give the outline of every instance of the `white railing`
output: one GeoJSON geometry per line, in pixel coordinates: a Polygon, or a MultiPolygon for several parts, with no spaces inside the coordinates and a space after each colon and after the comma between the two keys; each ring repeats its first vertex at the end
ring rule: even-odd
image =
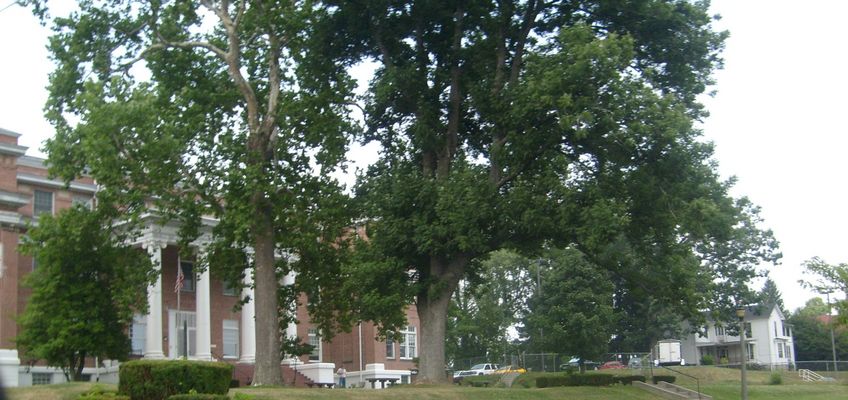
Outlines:
{"type": "Polygon", "coordinates": [[[798,372],[802,380],[809,382],[816,382],[821,381],[825,379],[822,375],[807,369],[799,369],[798,372]]]}

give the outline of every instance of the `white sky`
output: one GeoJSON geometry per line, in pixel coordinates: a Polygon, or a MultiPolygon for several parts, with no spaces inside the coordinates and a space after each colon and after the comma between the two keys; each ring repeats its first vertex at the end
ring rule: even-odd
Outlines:
{"type": "MultiPolygon", "coordinates": [[[[716,74],[718,95],[705,101],[712,115],[704,124],[705,137],[718,145],[716,155],[723,176],[736,175],[739,180],[733,195],[747,196],[761,207],[766,226],[774,230],[784,256],[782,265],[770,269],[790,311],[802,305],[812,294],[800,288],[796,281],[801,277],[801,262],[817,255],[832,263],[848,262],[848,248],[842,244],[848,221],[846,206],[845,158],[840,157],[848,143],[843,116],[847,113],[845,97],[848,90],[846,39],[848,32],[843,20],[848,13],[848,2],[839,0],[809,0],[802,3],[789,0],[713,0],[712,11],[723,16],[717,27],[731,31],[725,54],[726,68],[716,74]]],[[[28,155],[44,156],[38,149],[44,139],[52,134],[52,127],[43,119],[42,110],[46,97],[47,77],[52,68],[45,48],[50,29],[40,26],[28,10],[14,5],[0,13],[0,127],[22,133],[19,143],[30,148],[28,155]]],[[[0,10],[12,1],[0,0],[0,10]]]]}

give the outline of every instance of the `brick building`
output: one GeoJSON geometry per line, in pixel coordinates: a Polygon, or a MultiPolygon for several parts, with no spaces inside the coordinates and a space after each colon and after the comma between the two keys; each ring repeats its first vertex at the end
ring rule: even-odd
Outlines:
{"type": "MultiPolygon", "coordinates": [[[[208,270],[195,274],[193,259],[181,259],[177,245],[177,226],[172,223],[163,223],[152,213],[144,217],[146,225],[135,244],[145,249],[161,271],[158,281],[148,289],[149,315],[136,315],[129,331],[134,356],[154,359],[177,358],[185,351],[190,359],[226,361],[236,366],[234,378],[245,384],[251,380],[256,353],[255,332],[253,302],[247,302],[238,313],[232,309],[242,296],[252,296],[250,277],[246,278],[248,288],[238,294],[225,283],[211,276],[208,270]],[[179,267],[185,278],[178,309],[174,285],[179,267]]],[[[29,290],[22,286],[22,278],[38,267],[30,257],[17,253],[18,241],[32,217],[45,212],[53,213],[76,203],[90,203],[96,194],[97,185],[91,179],[81,178],[66,187],[63,182],[48,179],[45,160],[25,155],[27,148],[17,144],[19,134],[0,128],[0,380],[6,387],[61,382],[64,378],[61,372],[26,360],[17,352],[13,339],[18,333],[15,319],[25,308],[29,290]]],[[[284,378],[287,383],[329,383],[335,381],[334,372],[340,365],[348,370],[348,386],[361,386],[368,378],[388,378],[407,383],[415,367],[412,359],[417,358],[419,323],[415,309],[412,305],[407,313],[408,326],[401,331],[404,341],[376,341],[376,327],[368,322],[354,328],[351,333],[338,333],[331,342],[322,341],[320,333],[309,321],[305,307],[298,307],[297,320],[306,322],[288,325],[285,334],[316,346],[312,354],[283,360],[284,378]]],[[[117,362],[106,360],[100,368],[89,367],[85,371],[93,380],[117,381],[117,362]]],[[[202,236],[191,249],[196,254],[204,249],[202,236]]],[[[292,284],[297,276],[288,275],[281,284],[292,284]]],[[[216,222],[208,219],[207,226],[216,222]]]]}

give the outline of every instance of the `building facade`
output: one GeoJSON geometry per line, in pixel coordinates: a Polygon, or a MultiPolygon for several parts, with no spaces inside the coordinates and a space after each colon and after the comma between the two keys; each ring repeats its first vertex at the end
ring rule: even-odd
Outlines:
{"type": "MultiPolygon", "coordinates": [[[[147,291],[149,311],[148,315],[136,315],[128,333],[131,339],[133,356],[151,359],[174,359],[184,355],[191,359],[224,361],[236,365],[235,378],[245,384],[251,380],[257,350],[255,343],[255,316],[252,300],[235,310],[236,304],[245,296],[253,298],[250,276],[246,278],[246,289],[239,293],[210,274],[209,269],[195,274],[195,258],[181,259],[176,225],[159,220],[155,214],[144,216],[145,226],[135,244],[146,251],[160,272],[158,279],[147,291]],[[179,268],[184,274],[183,286],[178,294],[175,288],[179,268]]],[[[45,160],[25,155],[27,148],[16,144],[20,134],[0,128],[0,275],[0,381],[6,386],[23,386],[64,381],[62,372],[30,361],[16,350],[14,340],[18,333],[15,317],[24,311],[30,292],[22,284],[22,279],[38,267],[31,258],[18,253],[17,247],[29,221],[41,213],[53,213],[78,203],[91,204],[98,188],[93,180],[84,177],[68,185],[48,178],[45,160]]],[[[311,324],[305,307],[297,308],[297,320],[304,322],[288,326],[284,334],[315,346],[314,353],[283,361],[284,379],[289,383],[335,383],[334,370],[343,365],[348,372],[348,386],[362,386],[368,378],[388,378],[407,383],[414,372],[418,349],[419,323],[415,307],[411,305],[407,312],[408,325],[401,332],[403,341],[378,341],[374,324],[364,323],[347,333],[337,334],[331,342],[324,341],[318,329],[311,324]]],[[[85,371],[93,380],[117,381],[117,362],[106,360],[96,369],[93,362],[85,371]]],[[[205,250],[202,236],[192,247],[188,253],[199,254],[205,250]]],[[[296,275],[290,274],[280,283],[286,285],[295,283],[296,275]]]]}
{"type": "MultiPolygon", "coordinates": [[[[795,353],[791,325],[787,323],[786,318],[777,306],[751,306],[746,308],[744,321],[746,333],[746,354],[748,363],[755,364],[772,369],[793,369],[795,362],[795,353]]],[[[705,356],[711,357],[714,364],[740,364],[742,360],[742,353],[739,335],[731,335],[727,325],[713,321],[708,321],[705,326],[701,327],[681,340],[681,352],[687,363],[701,365],[705,356]]]]}

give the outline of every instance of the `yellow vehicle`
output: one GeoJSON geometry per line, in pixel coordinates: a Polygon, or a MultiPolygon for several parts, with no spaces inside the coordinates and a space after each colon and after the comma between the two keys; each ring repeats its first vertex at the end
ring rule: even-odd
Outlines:
{"type": "Polygon", "coordinates": [[[522,374],[526,372],[527,371],[523,368],[514,366],[509,365],[511,366],[504,366],[499,368],[492,373],[497,374],[502,374],[513,373],[522,374]]]}

